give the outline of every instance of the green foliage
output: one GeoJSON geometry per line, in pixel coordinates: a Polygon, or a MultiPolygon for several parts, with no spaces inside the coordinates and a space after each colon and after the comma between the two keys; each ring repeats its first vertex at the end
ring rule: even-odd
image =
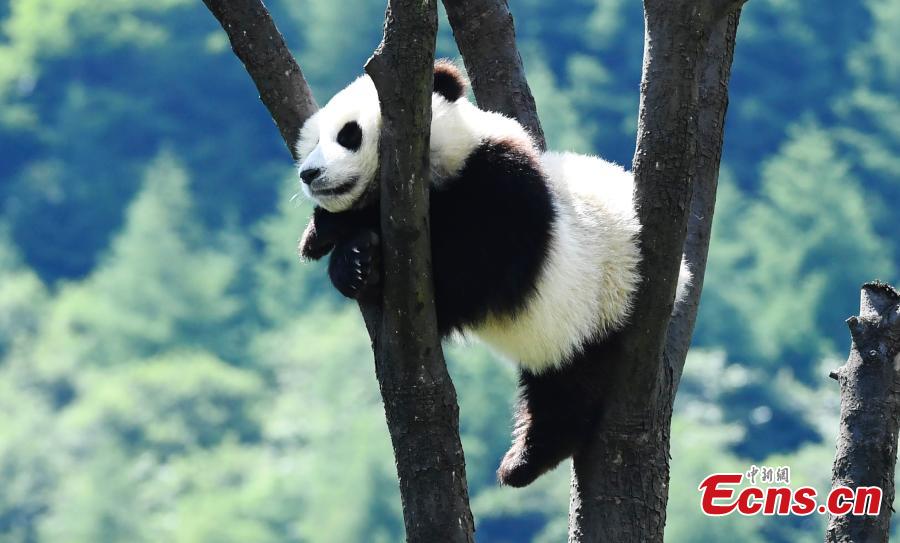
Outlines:
{"type": "MultiPolygon", "coordinates": [[[[396,477],[367,337],[357,310],[333,292],[321,263],[297,263],[296,245],[310,209],[297,194],[288,156],[248,77],[202,3],[183,0],[12,0],[0,4],[0,541],[17,543],[145,541],[394,542],[404,537],[396,477]]],[[[847,341],[842,319],[856,311],[858,285],[875,277],[896,282],[900,264],[895,209],[900,197],[900,57],[895,53],[900,1],[852,0],[823,9],[814,3],[754,0],[744,10],[736,54],[723,169],[710,261],[695,344],[681,388],[673,430],[672,474],[667,533],[668,541],[801,542],[820,540],[824,518],[707,518],[700,513],[697,485],[710,472],[746,469],[751,464],[790,465],[796,483],[827,489],[838,394],[823,375],[843,356],[847,341]]],[[[597,153],[627,165],[633,156],[643,35],[640,2],[575,0],[562,4],[524,0],[512,3],[525,62],[551,148],[597,153]]],[[[448,362],[458,391],[469,486],[480,542],[562,541],[566,536],[568,464],[523,491],[497,487],[494,469],[508,445],[516,369],[475,346],[448,346],[448,362]]],[[[267,2],[321,102],[357,75],[381,36],[383,5],[365,0],[267,2]]],[[[457,58],[451,33],[442,17],[437,54],[457,58]]]]}
{"type": "Polygon", "coordinates": [[[874,277],[893,277],[897,272],[890,240],[880,238],[874,229],[873,213],[881,208],[867,205],[867,191],[853,175],[849,162],[839,157],[833,139],[820,127],[806,122],[790,129],[790,138],[778,153],[763,165],[759,198],[742,210],[727,208],[735,196],[726,183],[719,218],[726,225],[716,231],[715,245],[725,249],[713,254],[707,281],[708,292],[716,298],[704,305],[702,323],[716,328],[717,340],[726,341],[733,356],[778,365],[789,363],[801,377],[810,378],[814,360],[833,352],[845,341],[846,331],[835,315],[851,315],[858,307],[858,286],[874,277]],[[723,321],[714,315],[727,315],[723,321]],[[859,267],[847,263],[866,263],[859,267]]]}
{"type": "Polygon", "coordinates": [[[77,441],[72,447],[90,450],[107,438],[114,442],[101,444],[122,450],[128,456],[151,453],[162,458],[199,448],[209,448],[229,439],[250,443],[258,441],[261,433],[259,403],[264,390],[260,378],[253,373],[232,367],[204,353],[172,353],[135,364],[122,365],[117,368],[82,372],[79,376],[79,390],[91,392],[83,395],[63,413],[63,422],[77,441]]]}
{"type": "Polygon", "coordinates": [[[78,283],[62,285],[34,346],[38,363],[39,369],[55,376],[83,365],[107,366],[149,356],[172,347],[202,347],[220,355],[229,341],[221,336],[239,307],[239,300],[229,291],[237,269],[234,257],[212,248],[209,234],[204,234],[194,220],[185,174],[170,156],[162,155],[149,166],[144,187],[127,211],[123,229],[113,241],[108,254],[89,277],[78,283]]]}

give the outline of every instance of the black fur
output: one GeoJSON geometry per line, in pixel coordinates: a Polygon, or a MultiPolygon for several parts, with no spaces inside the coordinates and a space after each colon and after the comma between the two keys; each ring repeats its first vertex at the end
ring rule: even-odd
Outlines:
{"type": "MultiPolygon", "coordinates": [[[[436,307],[439,331],[443,338],[465,326],[480,323],[489,313],[511,315],[521,308],[535,289],[539,272],[546,259],[555,212],[547,184],[532,156],[512,142],[487,142],[478,147],[468,158],[458,175],[431,189],[431,238],[436,307]]],[[[329,266],[331,277],[350,277],[356,269],[341,269],[352,265],[352,258],[344,253],[353,247],[339,242],[352,239],[362,230],[379,231],[377,205],[358,210],[330,213],[317,207],[313,218],[314,226],[307,227],[316,235],[301,247],[301,254],[315,255],[323,253],[314,249],[326,244],[335,247],[329,266]]]]}
{"type": "Polygon", "coordinates": [[[521,308],[535,290],[537,278],[547,256],[555,211],[547,183],[533,157],[513,142],[485,142],[469,156],[459,174],[432,189],[431,202],[432,257],[439,331],[444,336],[461,327],[479,323],[490,313],[510,315],[521,308]]]}
{"type": "Polygon", "coordinates": [[[435,64],[433,91],[443,97],[450,102],[454,102],[463,96],[466,90],[466,82],[458,68],[451,63],[446,61],[440,61],[435,64]]]}
{"type": "Polygon", "coordinates": [[[302,236],[299,245],[299,251],[301,258],[309,260],[319,260],[333,250],[339,241],[350,239],[363,230],[377,230],[379,223],[378,206],[371,206],[361,209],[355,209],[337,213],[332,213],[320,207],[314,209],[313,215],[302,236]]]}
{"type": "Polygon", "coordinates": [[[360,299],[368,293],[380,283],[380,255],[379,236],[372,230],[365,229],[358,232],[355,236],[338,242],[329,263],[329,275],[332,282],[339,292],[349,298],[360,299]]]}
{"type": "Polygon", "coordinates": [[[537,374],[521,369],[519,383],[519,399],[514,417],[513,443],[501,462],[497,475],[501,484],[517,487],[526,486],[576,452],[590,436],[590,431],[598,417],[608,378],[609,367],[603,361],[612,359],[621,345],[618,332],[600,341],[588,342],[584,351],[578,353],[559,367],[537,374]]]}
{"type": "Polygon", "coordinates": [[[362,137],[362,131],[360,125],[355,121],[350,121],[345,124],[339,132],[336,138],[337,143],[349,150],[353,151],[357,151],[361,145],[362,137]]]}

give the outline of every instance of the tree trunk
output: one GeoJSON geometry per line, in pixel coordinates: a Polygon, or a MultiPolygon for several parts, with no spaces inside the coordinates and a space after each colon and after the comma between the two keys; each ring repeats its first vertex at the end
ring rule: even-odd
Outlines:
{"type": "Polygon", "coordinates": [[[435,0],[389,0],[386,16],[384,39],[365,69],[377,87],[381,105],[382,124],[380,145],[381,225],[383,244],[383,293],[380,311],[367,302],[361,303],[373,339],[376,367],[396,459],[408,542],[431,543],[437,539],[450,542],[473,542],[474,522],[469,508],[464,457],[458,429],[458,407],[455,390],[446,368],[437,328],[432,279],[428,205],[430,175],[429,140],[437,16],[435,0]],[[373,331],[377,313],[381,318],[373,331]]]}
{"type": "MultiPolygon", "coordinates": [[[[367,301],[360,304],[373,345],[378,375],[396,458],[408,541],[429,543],[435,541],[472,542],[474,525],[468,502],[464,458],[458,430],[458,407],[454,388],[447,372],[437,334],[432,288],[428,226],[428,142],[434,49],[437,20],[435,3],[400,0],[388,4],[384,41],[366,68],[378,88],[383,110],[382,155],[382,243],[385,271],[383,300],[367,301]]],[[[309,88],[263,3],[259,0],[203,0],[228,35],[234,51],[254,81],[291,154],[296,160],[294,145],[303,124],[317,109],[309,88]]]]}
{"type": "Polygon", "coordinates": [[[574,456],[570,513],[570,541],[662,542],[664,532],[669,473],[669,447],[672,406],[692,333],[705,265],[723,136],[723,124],[727,101],[727,90],[740,2],[734,2],[719,20],[713,18],[711,6],[702,2],[645,0],[645,51],[637,147],[634,163],[637,208],[642,226],[642,281],[629,325],[622,333],[622,347],[613,360],[592,361],[610,366],[609,396],[605,399],[599,423],[589,444],[574,456]],[[684,249],[696,281],[670,325],[678,263],[684,249]],[[685,246],[685,228],[690,230],[685,246]]]}
{"type": "Polygon", "coordinates": [[[729,101],[729,84],[736,37],[741,11],[737,9],[713,27],[704,54],[700,60],[699,103],[696,169],[693,182],[693,192],[684,249],[685,259],[689,262],[693,278],[685,300],[677,306],[668,327],[665,356],[673,368],[673,383],[670,404],[674,401],[695,325],[705,274],[715,206],[723,144],[725,119],[729,101]]]}
{"type": "Polygon", "coordinates": [[[845,486],[854,489],[864,486],[877,486],[883,491],[879,516],[859,516],[851,514],[830,517],[825,539],[827,543],[850,542],[888,542],[894,495],[894,474],[897,456],[898,432],[900,425],[900,292],[884,283],[868,283],[862,287],[860,316],[848,319],[852,342],[849,358],[846,364],[830,375],[840,382],[841,392],[840,430],[837,440],[831,487],[845,486]]]}

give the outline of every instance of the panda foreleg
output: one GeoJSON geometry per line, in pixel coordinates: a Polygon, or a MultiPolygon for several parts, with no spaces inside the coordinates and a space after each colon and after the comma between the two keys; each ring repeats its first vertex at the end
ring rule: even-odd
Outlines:
{"type": "Polygon", "coordinates": [[[337,242],[329,260],[328,272],[331,280],[337,290],[348,298],[357,299],[374,294],[380,286],[381,272],[381,252],[379,235],[373,230],[363,229],[353,236],[337,242]]]}
{"type": "Polygon", "coordinates": [[[378,206],[370,206],[365,208],[333,213],[320,207],[316,207],[299,243],[299,253],[302,260],[319,260],[333,250],[338,243],[353,237],[362,230],[366,229],[378,231],[379,221],[378,206]]]}
{"type": "Polygon", "coordinates": [[[299,242],[298,251],[301,260],[315,261],[319,260],[328,254],[334,247],[334,240],[331,240],[322,235],[317,227],[314,215],[310,220],[301,237],[299,242]]]}

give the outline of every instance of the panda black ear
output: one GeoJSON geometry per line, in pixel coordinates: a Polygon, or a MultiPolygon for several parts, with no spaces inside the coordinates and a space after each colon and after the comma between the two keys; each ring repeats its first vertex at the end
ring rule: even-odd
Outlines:
{"type": "Polygon", "coordinates": [[[435,62],[434,77],[434,86],[433,91],[437,93],[450,102],[455,102],[465,94],[467,86],[467,81],[459,69],[450,60],[442,59],[435,62]]]}

